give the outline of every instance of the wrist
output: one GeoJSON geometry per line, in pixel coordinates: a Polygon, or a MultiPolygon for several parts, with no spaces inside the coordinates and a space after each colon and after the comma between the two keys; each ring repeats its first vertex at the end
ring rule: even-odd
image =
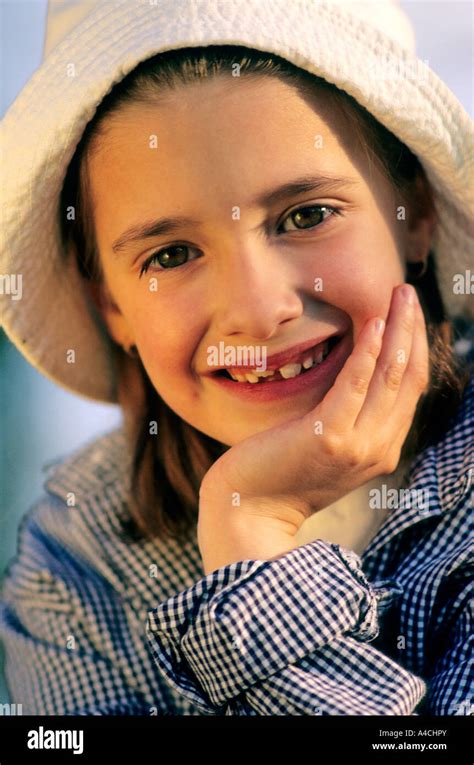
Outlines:
{"type": "Polygon", "coordinates": [[[203,563],[206,576],[213,571],[235,562],[243,560],[276,560],[299,546],[294,535],[281,527],[275,519],[249,518],[241,516],[237,513],[231,518],[214,518],[215,522],[211,524],[202,522],[198,523],[198,544],[203,563]]]}

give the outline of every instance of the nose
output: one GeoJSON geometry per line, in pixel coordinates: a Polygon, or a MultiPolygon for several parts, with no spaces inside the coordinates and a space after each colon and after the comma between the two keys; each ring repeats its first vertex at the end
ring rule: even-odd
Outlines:
{"type": "Polygon", "coordinates": [[[226,336],[241,334],[248,338],[269,339],[275,334],[282,323],[295,319],[302,315],[304,308],[302,301],[291,282],[289,274],[281,260],[282,255],[253,242],[251,247],[241,245],[234,251],[222,259],[217,281],[214,285],[216,301],[215,306],[216,329],[219,335],[226,336]]]}

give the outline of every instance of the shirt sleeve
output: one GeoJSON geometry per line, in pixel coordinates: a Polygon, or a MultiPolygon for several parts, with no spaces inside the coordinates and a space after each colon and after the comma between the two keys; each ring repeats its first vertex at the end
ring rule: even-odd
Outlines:
{"type": "Polygon", "coordinates": [[[377,604],[383,590],[371,585],[362,570],[360,556],[335,544],[318,539],[294,549],[275,561],[246,560],[233,563],[212,572],[193,586],[149,611],[146,632],[155,661],[172,686],[208,715],[411,715],[427,690],[424,681],[369,644],[379,633],[377,604]]]}
{"type": "MultiPolygon", "coordinates": [[[[19,536],[19,550],[2,583],[0,602],[0,637],[5,654],[4,670],[11,702],[20,705],[23,715],[151,715],[154,711],[137,686],[132,669],[134,640],[123,608],[117,595],[99,574],[86,567],[83,561],[60,545],[51,534],[46,533],[30,512],[22,521],[19,536]]],[[[156,707],[160,708],[164,702],[156,683],[156,707]]],[[[39,502],[32,510],[40,510],[47,506],[45,502],[39,502]]]]}

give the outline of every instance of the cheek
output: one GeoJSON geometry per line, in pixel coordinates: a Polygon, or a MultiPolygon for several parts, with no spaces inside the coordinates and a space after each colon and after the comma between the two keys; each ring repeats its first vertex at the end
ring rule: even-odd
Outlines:
{"type": "Polygon", "coordinates": [[[393,288],[404,281],[404,272],[396,245],[385,226],[362,229],[358,226],[347,227],[343,238],[339,238],[336,244],[325,253],[324,278],[324,286],[328,302],[338,306],[350,315],[355,324],[364,323],[369,318],[376,315],[386,318],[389,309],[393,288]]]}
{"type": "Polygon", "coordinates": [[[172,376],[175,380],[178,373],[184,381],[200,338],[199,315],[194,311],[190,314],[188,301],[180,300],[176,294],[173,298],[154,294],[143,299],[133,314],[132,323],[136,340],[144,366],[155,385],[159,386],[160,381],[169,381],[172,376]]]}

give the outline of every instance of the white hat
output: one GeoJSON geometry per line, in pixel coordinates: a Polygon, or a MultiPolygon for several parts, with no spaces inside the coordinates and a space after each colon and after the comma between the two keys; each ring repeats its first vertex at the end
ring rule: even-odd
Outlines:
{"type": "Polygon", "coordinates": [[[92,399],[117,402],[115,348],[86,292],[74,258],[66,259],[61,247],[59,201],[66,170],[87,123],[108,91],[141,61],[161,51],[199,45],[237,44],[276,54],[340,87],[366,108],[418,156],[432,186],[439,219],[434,235],[433,248],[441,294],[449,316],[473,314],[471,296],[454,294],[453,275],[465,272],[471,263],[474,235],[473,123],[449,88],[414,54],[414,34],[405,13],[391,0],[184,0],[90,0],[86,2],[50,2],[44,61],[8,110],[2,125],[2,237],[0,268],[3,288],[0,295],[1,322],[9,338],[38,370],[67,388],[92,399]],[[6,288],[21,276],[21,299],[6,288]],[[68,363],[67,350],[75,350],[75,363],[68,363]],[[74,76],[68,77],[73,63],[74,76]]]}

